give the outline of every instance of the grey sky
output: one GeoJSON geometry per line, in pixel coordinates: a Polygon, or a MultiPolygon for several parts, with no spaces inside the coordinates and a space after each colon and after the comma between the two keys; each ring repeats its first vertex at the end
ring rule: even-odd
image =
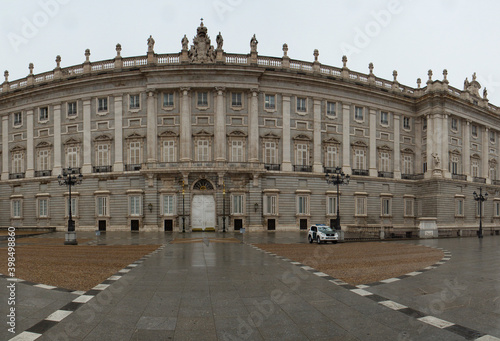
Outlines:
{"type": "Polygon", "coordinates": [[[191,42],[202,17],[214,45],[216,36],[221,30],[225,52],[247,54],[250,50],[249,41],[254,32],[259,42],[258,49],[259,55],[281,57],[283,42],[288,44],[290,58],[313,62],[313,49],[319,49],[319,61],[324,64],[340,67],[342,55],[348,54],[348,68],[367,74],[369,61],[374,63],[374,73],[379,77],[391,80],[393,70],[397,70],[399,83],[414,87],[419,77],[425,85],[428,70],[433,69],[433,79],[443,79],[442,72],[446,67],[450,86],[462,89],[465,77],[471,78],[473,72],[477,72],[478,80],[488,91],[490,103],[500,106],[500,69],[496,64],[500,48],[496,38],[500,37],[498,17],[500,2],[491,0],[466,1],[462,0],[353,0],[305,1],[299,0],[277,1],[247,0],[170,1],[166,0],[135,1],[70,0],[1,0],[0,70],[9,70],[11,81],[27,76],[29,62],[35,63],[35,74],[51,70],[55,67],[55,55],[62,55],[62,67],[80,64],[85,60],[84,52],[88,47],[92,53],[90,60],[95,61],[115,58],[115,44],[122,44],[122,57],[145,55],[147,50],[147,38],[152,34],[156,42],[155,53],[175,53],[181,50],[181,39],[185,33],[191,42]]]}

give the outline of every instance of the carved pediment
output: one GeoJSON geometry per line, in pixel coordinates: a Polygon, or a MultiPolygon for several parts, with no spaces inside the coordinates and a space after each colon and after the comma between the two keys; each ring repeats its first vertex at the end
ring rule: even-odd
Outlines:
{"type": "Polygon", "coordinates": [[[270,132],[266,134],[261,136],[261,138],[266,139],[280,139],[280,136],[277,135],[271,132],[270,132]]]}
{"type": "Polygon", "coordinates": [[[497,160],[495,159],[490,159],[489,162],[490,166],[496,166],[497,164],[497,160]]]}
{"type": "Polygon", "coordinates": [[[414,154],[414,151],[410,148],[405,148],[401,150],[401,153],[404,154],[414,154]]]}
{"type": "Polygon", "coordinates": [[[14,152],[18,152],[26,150],[26,147],[18,145],[15,146],[9,151],[14,152]]]}
{"type": "Polygon", "coordinates": [[[322,141],[325,143],[330,144],[340,144],[340,143],[336,138],[332,137],[329,138],[322,141]]]}
{"type": "Polygon", "coordinates": [[[452,155],[461,155],[461,154],[460,150],[456,149],[454,149],[449,152],[451,156],[452,155]]]}
{"type": "Polygon", "coordinates": [[[366,148],[369,146],[363,141],[358,141],[360,140],[356,141],[355,141],[352,143],[351,144],[352,147],[361,147],[366,148]]]}
{"type": "Polygon", "coordinates": [[[71,144],[80,144],[81,142],[81,141],[72,137],[70,137],[64,144],[68,145],[71,144]]]}
{"type": "Polygon", "coordinates": [[[159,134],[159,137],[176,137],[179,135],[176,132],[168,130],[169,131],[165,131],[159,134]]]}
{"type": "Polygon", "coordinates": [[[213,136],[213,134],[203,129],[201,131],[194,133],[193,134],[194,137],[208,137],[213,136]]]}
{"type": "Polygon", "coordinates": [[[233,131],[227,134],[228,137],[245,137],[248,135],[244,133],[245,132],[238,130],[234,130],[236,131],[233,131]]]}
{"type": "Polygon", "coordinates": [[[143,139],[144,137],[136,132],[133,132],[133,133],[127,136],[126,139],[143,139]]]}
{"type": "Polygon", "coordinates": [[[481,159],[480,155],[476,153],[475,153],[470,156],[472,160],[473,159],[481,159]]]}
{"type": "Polygon", "coordinates": [[[52,145],[50,143],[43,141],[39,143],[36,146],[36,148],[50,148],[52,145]]]}
{"type": "Polygon", "coordinates": [[[309,136],[302,134],[300,134],[298,135],[293,138],[294,140],[311,141],[311,138],[309,136]]]}
{"type": "Polygon", "coordinates": [[[378,150],[385,151],[392,151],[392,148],[387,145],[385,145],[377,147],[378,150]]]}
{"type": "Polygon", "coordinates": [[[100,135],[95,138],[94,141],[97,142],[112,141],[113,138],[110,136],[103,134],[104,135],[100,135]]]}

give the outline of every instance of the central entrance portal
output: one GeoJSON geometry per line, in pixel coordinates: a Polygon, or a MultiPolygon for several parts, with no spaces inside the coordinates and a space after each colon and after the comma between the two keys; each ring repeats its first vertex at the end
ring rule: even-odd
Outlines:
{"type": "Polygon", "coordinates": [[[195,195],[193,198],[191,223],[192,221],[192,229],[202,229],[203,231],[207,228],[215,228],[215,201],[213,195],[195,195]]]}

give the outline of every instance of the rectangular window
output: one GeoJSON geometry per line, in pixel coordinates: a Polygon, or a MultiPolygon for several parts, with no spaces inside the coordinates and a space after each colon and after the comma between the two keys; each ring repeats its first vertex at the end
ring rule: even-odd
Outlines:
{"type": "Polygon", "coordinates": [[[265,214],[270,215],[276,215],[277,213],[277,196],[275,195],[269,195],[265,197],[265,214]]]}
{"type": "Polygon", "coordinates": [[[458,129],[458,122],[456,118],[452,118],[451,121],[451,129],[455,131],[459,130],[458,129]]]}
{"type": "Polygon", "coordinates": [[[380,117],[380,123],[383,125],[388,125],[389,121],[388,120],[388,113],[386,112],[381,112],[380,117]]]}
{"type": "Polygon", "coordinates": [[[494,216],[496,217],[500,217],[500,201],[494,201],[494,216]]]}
{"type": "Polygon", "coordinates": [[[364,170],[365,168],[365,151],[363,150],[358,149],[356,150],[355,151],[355,168],[357,169],[364,170]]]}
{"type": "Polygon", "coordinates": [[[404,155],[403,158],[403,174],[413,174],[412,156],[408,155],[404,155]]]}
{"type": "Polygon", "coordinates": [[[235,107],[241,107],[242,105],[242,93],[238,92],[233,92],[232,95],[232,100],[231,105],[235,107]]]}
{"type": "Polygon", "coordinates": [[[176,162],[175,143],[175,141],[171,140],[167,140],[169,141],[163,141],[163,162],[176,162]]]}
{"type": "Polygon", "coordinates": [[[102,98],[98,98],[98,112],[107,112],[108,110],[108,98],[106,97],[102,98]]]}
{"type": "Polygon", "coordinates": [[[384,216],[390,216],[391,214],[391,198],[382,198],[381,201],[381,215],[384,216]]]}
{"type": "Polygon", "coordinates": [[[296,165],[305,166],[307,166],[309,162],[308,157],[308,146],[305,144],[297,144],[296,157],[296,165]]]}
{"type": "Polygon", "coordinates": [[[424,118],[423,119],[422,129],[425,131],[427,128],[427,120],[428,119],[424,118]]]}
{"type": "Polygon", "coordinates": [[[12,166],[12,173],[16,174],[17,173],[23,173],[24,171],[24,163],[23,154],[19,152],[18,153],[14,153],[12,156],[13,161],[12,166]]]}
{"type": "Polygon", "coordinates": [[[327,102],[326,112],[328,116],[332,116],[335,117],[336,115],[336,103],[332,102],[327,102]]]}
{"type": "Polygon", "coordinates": [[[452,174],[459,174],[459,157],[457,156],[453,156],[451,157],[450,170],[452,174]]]}
{"type": "Polygon", "coordinates": [[[38,217],[41,218],[47,218],[48,216],[48,199],[46,198],[42,198],[44,199],[38,199],[38,217]]]}
{"type": "Polygon", "coordinates": [[[477,202],[476,203],[476,217],[480,217],[481,214],[484,218],[485,211],[484,210],[484,202],[479,201],[477,202]]]}
{"type": "MultiPolygon", "coordinates": [[[[71,199],[71,214],[72,216],[76,216],[78,215],[77,206],[77,198],[73,197],[71,199]]],[[[69,217],[69,210],[70,208],[68,204],[70,200],[65,198],[66,206],[66,217],[69,217]]]]}
{"type": "Polygon", "coordinates": [[[163,214],[166,215],[173,215],[174,213],[174,195],[164,195],[163,198],[163,214]]]}
{"type": "Polygon", "coordinates": [[[405,198],[404,201],[404,216],[407,217],[413,217],[414,215],[414,199],[412,198],[405,198]]]}
{"type": "Polygon", "coordinates": [[[235,214],[243,214],[243,195],[233,195],[232,206],[232,213],[235,214]]]}
{"type": "Polygon", "coordinates": [[[172,93],[164,93],[163,96],[163,106],[166,107],[173,107],[174,105],[174,94],[172,93]]]}
{"type": "Polygon", "coordinates": [[[50,163],[50,159],[49,150],[39,150],[38,155],[38,170],[50,170],[51,168],[50,163]]]}
{"type": "Polygon", "coordinates": [[[67,103],[67,115],[70,116],[76,116],[77,114],[77,103],[75,102],[71,102],[67,103]]]}
{"type": "Polygon", "coordinates": [[[109,161],[108,156],[109,156],[108,149],[108,145],[106,144],[101,144],[97,146],[97,166],[107,166],[109,165],[109,161]]]}
{"type": "Polygon", "coordinates": [[[48,107],[41,107],[43,108],[39,108],[39,121],[47,121],[48,119],[48,107]]]}
{"type": "Polygon", "coordinates": [[[298,196],[297,201],[297,214],[307,215],[309,211],[309,197],[307,196],[298,196]]]}
{"type": "Polygon", "coordinates": [[[22,113],[20,112],[18,112],[13,114],[14,120],[13,124],[15,125],[13,126],[18,126],[22,125],[22,113]]]}
{"type": "Polygon", "coordinates": [[[464,216],[464,199],[460,198],[461,199],[456,199],[456,216],[464,216]]]}
{"type": "Polygon", "coordinates": [[[471,166],[471,172],[473,177],[479,177],[479,161],[475,160],[473,160],[471,166]]]}
{"type": "Polygon", "coordinates": [[[385,152],[381,152],[380,155],[379,170],[382,172],[389,172],[390,170],[390,158],[389,153],[385,152]]]}
{"type": "Polygon", "coordinates": [[[268,164],[275,164],[279,163],[277,162],[276,143],[274,142],[265,142],[265,163],[268,164]]]}
{"type": "Polygon", "coordinates": [[[265,109],[275,109],[275,95],[265,95],[265,109]]]}
{"type": "Polygon", "coordinates": [[[141,142],[135,141],[137,142],[130,142],[129,153],[129,163],[132,164],[140,164],[141,162],[140,158],[141,152],[140,154],[141,148],[141,142]]]}
{"type": "Polygon", "coordinates": [[[97,215],[100,216],[108,216],[108,198],[106,197],[97,197],[97,215]]]}
{"type": "Polygon", "coordinates": [[[327,214],[330,215],[337,215],[337,198],[332,196],[327,198],[327,214]]]}
{"type": "Polygon", "coordinates": [[[362,196],[362,197],[357,196],[359,197],[355,197],[355,208],[356,216],[365,216],[366,214],[366,197],[362,196]]]}
{"type": "Polygon", "coordinates": [[[337,147],[335,146],[327,146],[326,149],[325,167],[327,167],[332,168],[337,166],[337,147]]]}
{"type": "Polygon", "coordinates": [[[22,210],[21,212],[22,201],[20,200],[13,200],[12,203],[12,218],[21,218],[22,210]]]}
{"type": "Polygon", "coordinates": [[[471,133],[473,137],[477,137],[478,135],[477,127],[476,125],[472,125],[471,128],[471,133]]]}
{"type": "Polygon", "coordinates": [[[489,170],[489,176],[491,180],[496,180],[497,177],[496,172],[497,174],[496,170],[496,166],[491,166],[489,170]]]}
{"type": "Polygon", "coordinates": [[[297,111],[300,112],[306,112],[306,98],[297,98],[297,111]]]}
{"type": "Polygon", "coordinates": [[[195,161],[209,161],[209,141],[207,140],[198,140],[197,143],[197,160],[195,161]]]}
{"type": "Polygon", "coordinates": [[[198,92],[198,96],[197,94],[198,99],[197,103],[199,107],[200,106],[207,107],[208,105],[208,93],[206,92],[198,92]]]}
{"type": "Polygon", "coordinates": [[[78,147],[67,147],[66,152],[66,167],[69,168],[78,168],[79,166],[78,153],[78,147]]]}
{"type": "Polygon", "coordinates": [[[489,136],[490,142],[494,143],[496,139],[495,133],[494,131],[490,131],[489,134],[489,136]]]}
{"type": "Polygon", "coordinates": [[[141,196],[131,196],[129,197],[130,205],[130,215],[133,216],[140,216],[141,214],[141,196]]]}
{"type": "Polygon", "coordinates": [[[231,162],[244,162],[243,147],[243,141],[232,141],[231,146],[231,162]]]}
{"type": "Polygon", "coordinates": [[[407,130],[410,130],[411,128],[410,122],[410,118],[405,116],[404,118],[403,116],[403,128],[407,130]]]}
{"type": "Polygon", "coordinates": [[[140,109],[140,97],[137,93],[137,95],[130,95],[129,98],[129,109],[140,109]]]}
{"type": "Polygon", "coordinates": [[[362,121],[364,120],[363,109],[362,107],[355,106],[355,120],[362,121]]]}

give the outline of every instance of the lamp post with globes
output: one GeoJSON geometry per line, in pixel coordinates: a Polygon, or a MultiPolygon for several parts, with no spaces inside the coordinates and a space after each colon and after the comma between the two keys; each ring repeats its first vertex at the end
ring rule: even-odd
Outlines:
{"type": "Polygon", "coordinates": [[[332,184],[337,186],[337,192],[336,190],[337,196],[336,209],[337,217],[335,223],[335,230],[341,230],[340,220],[340,216],[339,199],[340,201],[339,192],[339,185],[348,185],[350,180],[350,176],[345,174],[340,167],[336,167],[333,173],[326,172],[325,179],[328,184],[332,184]]]}
{"type": "Polygon", "coordinates": [[[60,186],[68,186],[69,191],[68,206],[69,210],[68,229],[66,235],[64,245],[76,245],[78,244],[76,239],[75,224],[74,220],[72,218],[72,208],[71,191],[71,187],[76,185],[81,184],[83,177],[79,170],[78,174],[74,174],[73,169],[69,168],[65,171],[63,171],[63,174],[58,176],[58,182],[60,186]]]}
{"type": "Polygon", "coordinates": [[[479,190],[480,190],[479,195],[474,191],[473,194],[474,200],[478,203],[479,207],[479,214],[480,218],[479,225],[479,229],[477,233],[478,238],[483,238],[482,229],[482,210],[483,202],[487,200],[488,196],[488,195],[487,191],[483,196],[482,191],[482,187],[480,187],[479,190]]]}

